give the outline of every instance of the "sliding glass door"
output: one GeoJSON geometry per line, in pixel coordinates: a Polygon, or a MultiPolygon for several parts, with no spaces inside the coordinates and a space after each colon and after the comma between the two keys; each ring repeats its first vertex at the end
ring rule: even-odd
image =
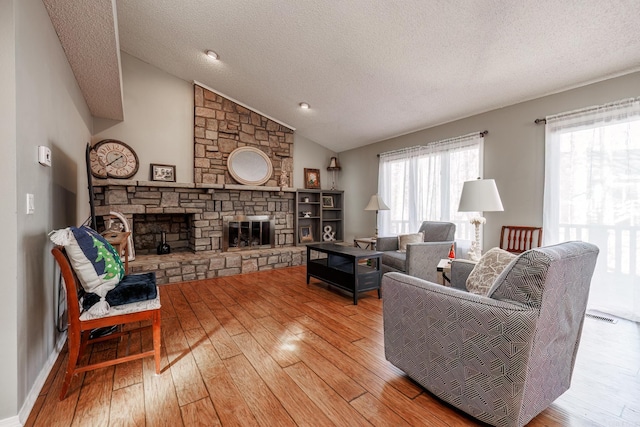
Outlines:
{"type": "Polygon", "coordinates": [[[589,304],[590,308],[640,322],[640,99],[625,101],[583,111],[547,118],[546,133],[546,159],[544,225],[545,244],[571,240],[583,240],[597,245],[601,250],[592,283],[589,304]]]}

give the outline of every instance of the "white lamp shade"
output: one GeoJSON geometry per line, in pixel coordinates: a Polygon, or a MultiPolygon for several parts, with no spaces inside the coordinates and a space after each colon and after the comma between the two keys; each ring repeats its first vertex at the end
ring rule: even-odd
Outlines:
{"type": "Polygon", "coordinates": [[[479,180],[468,181],[464,182],[461,196],[458,211],[463,212],[477,212],[500,211],[504,210],[494,179],[477,179],[479,180]]]}
{"type": "Polygon", "coordinates": [[[330,170],[337,170],[341,169],[340,165],[339,165],[337,157],[331,157],[330,162],[330,163],[327,169],[330,170]]]}
{"type": "Polygon", "coordinates": [[[372,195],[370,200],[368,204],[365,208],[364,210],[369,211],[388,210],[390,209],[384,202],[377,194],[373,195],[372,195]]]}

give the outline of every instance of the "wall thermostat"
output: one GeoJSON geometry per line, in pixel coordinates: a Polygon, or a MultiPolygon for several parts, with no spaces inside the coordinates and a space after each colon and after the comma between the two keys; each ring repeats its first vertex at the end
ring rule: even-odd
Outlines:
{"type": "Polygon", "coordinates": [[[46,166],[50,167],[51,165],[51,151],[49,147],[43,146],[39,146],[38,149],[38,162],[44,166],[46,166]]]}

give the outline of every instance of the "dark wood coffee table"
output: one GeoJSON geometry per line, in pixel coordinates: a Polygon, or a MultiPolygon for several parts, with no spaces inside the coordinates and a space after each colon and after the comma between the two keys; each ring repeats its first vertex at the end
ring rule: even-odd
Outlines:
{"type": "Polygon", "coordinates": [[[373,290],[378,290],[378,298],[381,297],[380,287],[381,279],[381,258],[382,252],[368,250],[347,246],[339,245],[332,243],[307,244],[307,284],[309,284],[310,277],[314,277],[353,294],[353,304],[357,306],[358,293],[373,290]],[[312,259],[312,252],[322,253],[328,255],[325,257],[312,259]],[[370,265],[359,261],[371,260],[370,265]]]}

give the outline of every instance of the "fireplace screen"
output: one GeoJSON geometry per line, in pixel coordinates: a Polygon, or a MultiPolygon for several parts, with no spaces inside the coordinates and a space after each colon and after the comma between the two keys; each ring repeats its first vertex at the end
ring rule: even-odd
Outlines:
{"type": "Polygon", "coordinates": [[[271,217],[264,215],[259,216],[244,216],[224,217],[223,236],[223,251],[233,251],[255,249],[274,247],[275,227],[274,221],[271,217]]]}

